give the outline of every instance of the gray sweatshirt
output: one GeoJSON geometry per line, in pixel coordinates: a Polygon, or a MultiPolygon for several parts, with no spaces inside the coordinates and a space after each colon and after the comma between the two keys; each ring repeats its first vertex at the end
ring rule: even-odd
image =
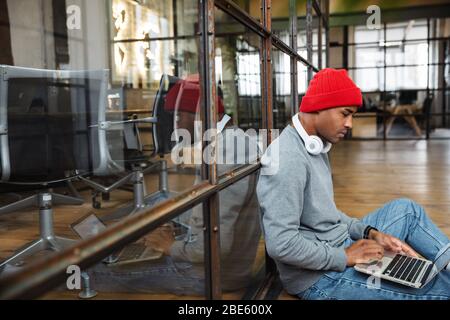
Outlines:
{"type": "Polygon", "coordinates": [[[343,244],[350,237],[355,240],[361,239],[366,226],[358,220],[349,217],[335,207],[330,164],[326,154],[315,156],[308,154],[301,138],[293,126],[288,126],[276,140],[268,148],[262,159],[263,166],[257,187],[257,194],[261,210],[263,230],[268,253],[276,262],[285,289],[291,294],[298,294],[307,289],[317,281],[327,271],[345,271],[347,259],[343,244]],[[274,158],[278,147],[280,157],[274,158]]]}

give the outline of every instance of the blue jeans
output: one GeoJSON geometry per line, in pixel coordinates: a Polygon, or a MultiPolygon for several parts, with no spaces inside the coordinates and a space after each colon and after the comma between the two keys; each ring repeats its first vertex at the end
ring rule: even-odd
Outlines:
{"type": "Polygon", "coordinates": [[[91,280],[91,285],[92,289],[102,292],[155,293],[168,293],[178,295],[205,295],[204,269],[202,265],[197,266],[187,262],[176,262],[169,256],[164,256],[160,259],[147,262],[134,263],[129,265],[117,266],[108,266],[101,263],[87,270],[91,280]]]}
{"type": "MultiPolygon", "coordinates": [[[[299,294],[300,298],[311,300],[326,300],[330,299],[337,300],[408,300],[412,299],[423,300],[450,300],[450,272],[446,270],[441,272],[423,288],[419,289],[412,288],[388,281],[382,280],[375,289],[372,282],[368,281],[369,276],[359,272],[352,268],[346,268],[345,272],[327,272],[314,285],[304,292],[299,294]]],[[[422,207],[409,199],[399,199],[391,202],[362,219],[364,223],[373,226],[383,232],[394,236],[406,242],[425,258],[433,261],[441,249],[450,241],[429,218],[422,207]]],[[[344,247],[350,246],[354,241],[347,239],[344,247]]]]}

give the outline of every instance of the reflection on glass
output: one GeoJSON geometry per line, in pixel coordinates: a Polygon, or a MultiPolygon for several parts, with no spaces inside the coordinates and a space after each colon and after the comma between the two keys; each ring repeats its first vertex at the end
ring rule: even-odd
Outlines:
{"type": "Polygon", "coordinates": [[[128,294],[138,294],[137,299],[175,299],[179,297],[186,296],[192,299],[203,298],[205,293],[204,249],[203,234],[203,213],[201,205],[159,227],[133,244],[128,245],[100,263],[88,269],[92,288],[99,292],[99,297],[113,296],[119,298],[126,298],[128,294]]]}
{"type": "Polygon", "coordinates": [[[154,0],[139,1],[140,3],[130,0],[111,0],[111,14],[112,22],[111,26],[112,38],[115,40],[138,39],[143,39],[191,35],[195,34],[195,24],[198,19],[198,2],[194,0],[174,1],[165,2],[154,0]]]}
{"type": "MultiPolygon", "coordinates": [[[[75,210],[68,210],[64,204],[54,210],[65,210],[66,214],[54,214],[54,233],[72,239],[80,239],[69,226],[89,212],[93,212],[107,224],[145,207],[149,208],[188,189],[201,180],[195,166],[173,163],[171,155],[176,142],[172,136],[176,128],[177,113],[168,106],[166,97],[175,85],[198,73],[198,38],[195,34],[198,16],[197,1],[172,1],[168,4],[157,1],[111,1],[93,0],[80,6],[83,23],[81,29],[69,29],[64,18],[66,7],[54,2],[45,7],[27,0],[27,10],[33,14],[23,16],[23,1],[8,2],[8,13],[10,40],[3,43],[11,49],[11,57],[3,61],[9,65],[2,69],[8,71],[9,81],[3,81],[0,96],[1,105],[0,126],[8,125],[8,135],[0,135],[2,148],[8,143],[9,170],[4,170],[5,160],[0,160],[0,182],[8,184],[0,186],[0,206],[9,205],[48,188],[53,188],[55,193],[75,195],[78,191],[85,205],[75,210]],[[108,188],[120,180],[122,189],[108,188]],[[142,180],[135,178],[141,169],[143,174],[142,180]],[[63,184],[53,184],[54,180],[62,180],[63,184]],[[12,181],[28,185],[11,185],[12,181]],[[83,176],[69,181],[75,175],[83,176]],[[64,184],[67,179],[72,185],[64,184]]],[[[34,234],[40,219],[32,217],[36,223],[29,223],[27,214],[25,220],[5,221],[0,226],[3,236],[13,240],[1,243],[0,258],[6,258],[30,240],[20,235],[34,234]],[[15,232],[14,222],[20,226],[21,234],[15,232]]],[[[187,104],[185,95],[173,94],[181,105],[187,104]]],[[[21,262],[9,266],[15,271],[19,271],[21,262]]],[[[32,255],[30,263],[41,256],[32,255]]],[[[27,208],[14,207],[20,213],[27,208]]]]}
{"type": "Polygon", "coordinates": [[[242,165],[254,163],[263,145],[258,146],[258,140],[266,138],[266,132],[259,132],[262,127],[262,104],[261,81],[261,63],[260,54],[261,38],[216,8],[216,24],[218,29],[226,22],[231,29],[239,32],[234,33],[224,30],[216,35],[215,41],[216,51],[216,76],[218,96],[223,100],[225,114],[231,118],[227,121],[225,129],[220,137],[219,144],[219,162],[228,164],[218,168],[220,176],[242,165]],[[253,145],[259,149],[249,146],[253,145]]]}
{"type": "Polygon", "coordinates": [[[256,197],[256,186],[258,173],[255,173],[226,188],[219,193],[220,232],[222,277],[222,287],[225,299],[241,299],[261,269],[264,265],[265,257],[265,252],[260,228],[259,217],[259,206],[256,197]]]}

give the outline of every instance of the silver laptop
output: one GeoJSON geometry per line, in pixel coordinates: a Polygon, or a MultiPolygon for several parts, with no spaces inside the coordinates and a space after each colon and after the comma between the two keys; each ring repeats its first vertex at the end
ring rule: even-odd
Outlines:
{"type": "MultiPolygon", "coordinates": [[[[158,259],[162,257],[163,253],[145,245],[146,244],[137,242],[127,245],[117,252],[107,257],[103,262],[113,265],[118,265],[158,259]]],[[[93,213],[92,213],[71,224],[72,230],[82,239],[86,239],[96,235],[106,229],[106,225],[93,213]]]]}
{"type": "Polygon", "coordinates": [[[445,268],[450,261],[450,243],[441,252],[441,253],[433,262],[425,259],[411,257],[404,255],[387,252],[385,252],[385,256],[381,260],[366,264],[358,264],[354,267],[357,271],[397,283],[415,288],[422,288],[428,283],[441,271],[445,268]]]}

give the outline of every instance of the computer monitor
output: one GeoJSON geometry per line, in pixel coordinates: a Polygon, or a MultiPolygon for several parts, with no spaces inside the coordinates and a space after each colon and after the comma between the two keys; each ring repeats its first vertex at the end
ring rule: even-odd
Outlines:
{"type": "Polygon", "coordinates": [[[413,104],[417,101],[417,97],[418,93],[417,90],[401,90],[399,94],[399,104],[405,105],[406,104],[413,104]]]}
{"type": "Polygon", "coordinates": [[[0,174],[1,182],[26,183],[36,183],[61,181],[75,175],[84,173],[105,174],[109,170],[111,159],[108,148],[105,130],[101,130],[100,124],[106,121],[107,90],[109,70],[82,71],[64,70],[44,70],[0,65],[1,78],[0,83],[0,174]]]}

